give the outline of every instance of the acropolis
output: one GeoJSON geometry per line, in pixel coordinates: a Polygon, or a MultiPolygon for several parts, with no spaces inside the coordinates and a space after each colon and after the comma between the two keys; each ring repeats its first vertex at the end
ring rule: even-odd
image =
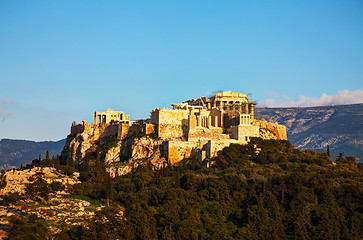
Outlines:
{"type": "MultiPolygon", "coordinates": [[[[172,109],[164,108],[159,108],[153,109],[150,113],[150,118],[145,120],[131,121],[129,115],[125,115],[124,112],[116,111],[109,109],[104,112],[95,112],[94,117],[95,121],[94,124],[89,124],[85,121],[81,124],[73,124],[71,130],[71,134],[86,132],[96,139],[100,139],[106,136],[115,136],[118,140],[122,140],[139,132],[147,135],[153,133],[162,141],[160,147],[161,157],[165,158],[169,164],[174,164],[186,158],[196,158],[201,161],[215,157],[219,151],[233,143],[240,144],[245,144],[249,141],[251,137],[261,137],[267,139],[271,138],[276,139],[286,139],[286,127],[275,123],[269,123],[265,121],[255,119],[255,106],[257,102],[251,100],[248,95],[236,92],[226,91],[217,93],[210,97],[201,97],[172,105],[172,109]]],[[[81,148],[88,148],[84,146],[81,148]]]]}

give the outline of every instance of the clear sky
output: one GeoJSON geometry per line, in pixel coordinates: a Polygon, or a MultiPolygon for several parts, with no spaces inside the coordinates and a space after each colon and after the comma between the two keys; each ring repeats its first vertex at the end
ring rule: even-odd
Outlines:
{"type": "Polygon", "coordinates": [[[151,110],[158,107],[167,107],[174,103],[212,93],[217,90],[231,90],[249,94],[263,106],[301,106],[363,102],[363,1],[322,0],[300,1],[289,0],[283,1],[157,1],[80,1],[74,0],[51,1],[47,0],[41,1],[0,0],[0,138],[40,140],[58,140],[67,137],[73,121],[80,122],[84,119],[92,123],[94,110],[101,111],[110,108],[130,114],[132,119],[147,118],[151,110]]]}

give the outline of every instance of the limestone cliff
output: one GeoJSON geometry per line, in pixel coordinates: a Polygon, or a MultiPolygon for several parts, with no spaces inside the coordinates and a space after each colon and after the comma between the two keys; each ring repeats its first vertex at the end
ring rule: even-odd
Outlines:
{"type": "Polygon", "coordinates": [[[67,136],[66,144],[62,152],[62,156],[66,159],[67,162],[73,161],[74,162],[78,162],[85,157],[86,153],[91,150],[96,150],[97,146],[102,146],[109,142],[112,138],[116,136],[118,129],[117,125],[105,124],[98,124],[96,125],[92,124],[88,124],[85,120],[80,124],[73,123],[71,129],[71,134],[67,136]]]}
{"type": "Polygon", "coordinates": [[[285,140],[287,140],[286,129],[287,128],[283,125],[277,124],[278,123],[273,123],[262,120],[254,120],[253,126],[254,125],[259,127],[259,134],[261,138],[266,139],[285,140]]]}
{"type": "Polygon", "coordinates": [[[126,134],[120,129],[124,125],[120,124],[88,124],[84,121],[80,124],[73,124],[71,128],[71,133],[67,138],[66,144],[62,152],[63,157],[68,162],[80,162],[85,157],[87,153],[97,151],[100,155],[101,160],[105,162],[107,169],[112,176],[119,176],[127,173],[140,165],[149,164],[153,169],[157,169],[163,166],[166,162],[165,158],[161,158],[161,147],[162,141],[159,139],[153,139],[148,134],[140,134],[139,129],[134,129],[126,134]],[[119,138],[122,133],[122,140],[119,138]]]}
{"type": "Polygon", "coordinates": [[[107,150],[105,157],[105,163],[110,165],[107,170],[113,177],[122,175],[126,174],[136,168],[140,165],[148,165],[154,169],[159,169],[166,164],[165,158],[161,157],[161,147],[162,141],[153,139],[147,136],[139,138],[129,138],[124,141],[119,141],[116,146],[111,148],[107,150]]]}

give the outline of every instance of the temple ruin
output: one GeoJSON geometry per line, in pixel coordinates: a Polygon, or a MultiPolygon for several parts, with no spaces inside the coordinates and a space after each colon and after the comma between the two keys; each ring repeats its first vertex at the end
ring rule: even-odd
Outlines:
{"type": "Polygon", "coordinates": [[[83,121],[83,124],[74,125],[71,130],[73,134],[80,133],[87,130],[94,135],[100,138],[104,136],[115,136],[120,140],[133,135],[138,132],[145,134],[155,133],[162,141],[160,148],[161,155],[171,164],[175,164],[185,158],[195,157],[201,161],[215,157],[219,151],[233,143],[240,144],[245,144],[249,142],[251,137],[261,137],[267,139],[286,139],[286,130],[285,126],[255,119],[254,109],[257,102],[253,101],[249,98],[250,94],[246,95],[241,93],[227,91],[217,93],[210,97],[202,97],[185,101],[177,104],[172,104],[172,109],[164,108],[156,108],[150,112],[150,119],[143,121],[130,121],[129,115],[125,115],[124,112],[107,109],[106,112],[95,112],[94,116],[95,120],[94,126],[83,121]]]}
{"type": "Polygon", "coordinates": [[[115,111],[111,109],[106,109],[106,111],[104,112],[97,112],[97,110],[94,114],[94,124],[103,123],[104,123],[108,124],[112,122],[127,123],[130,121],[130,117],[129,115],[125,115],[124,112],[120,111],[115,111]]]}
{"type": "Polygon", "coordinates": [[[259,137],[259,126],[254,124],[254,108],[257,103],[249,99],[247,95],[229,91],[218,93],[211,97],[202,97],[195,99],[172,105],[174,109],[160,108],[151,111],[150,123],[155,126],[158,136],[165,140],[165,155],[169,162],[174,163],[179,161],[186,157],[193,155],[200,159],[216,157],[217,152],[233,143],[246,144],[251,137],[259,137]]]}

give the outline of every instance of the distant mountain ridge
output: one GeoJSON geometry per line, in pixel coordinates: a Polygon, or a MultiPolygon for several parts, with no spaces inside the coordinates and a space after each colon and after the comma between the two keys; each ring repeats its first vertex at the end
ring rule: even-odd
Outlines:
{"type": "Polygon", "coordinates": [[[24,140],[0,139],[0,169],[7,169],[15,167],[19,167],[22,163],[24,165],[31,162],[33,160],[38,158],[40,153],[44,157],[47,151],[49,151],[49,155],[51,156],[60,154],[65,144],[66,138],[58,141],[47,141],[39,142],[24,140]]]}
{"type": "Polygon", "coordinates": [[[361,104],[342,105],[332,106],[310,107],[269,108],[256,108],[256,119],[264,119],[271,122],[277,122],[286,126],[287,130],[288,140],[299,149],[311,149],[325,152],[327,149],[327,145],[329,145],[331,157],[333,161],[340,152],[344,152],[344,156],[353,156],[362,162],[363,158],[363,103],[361,104]]]}

